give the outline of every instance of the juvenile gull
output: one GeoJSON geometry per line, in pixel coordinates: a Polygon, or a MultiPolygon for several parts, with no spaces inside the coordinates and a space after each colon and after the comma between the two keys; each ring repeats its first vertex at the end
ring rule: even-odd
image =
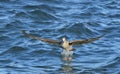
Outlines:
{"type": "Polygon", "coordinates": [[[62,55],[64,55],[64,59],[67,60],[71,60],[71,57],[73,53],[73,50],[76,50],[71,46],[76,45],[83,44],[92,42],[96,40],[97,40],[105,35],[104,33],[103,35],[93,38],[86,39],[80,40],[82,39],[79,40],[69,41],[64,37],[62,38],[62,42],[57,40],[48,39],[39,37],[31,34],[26,33],[25,29],[24,31],[23,29],[22,32],[24,35],[33,39],[36,39],[41,41],[50,43],[55,44],[61,45],[61,46],[63,49],[62,55]]]}

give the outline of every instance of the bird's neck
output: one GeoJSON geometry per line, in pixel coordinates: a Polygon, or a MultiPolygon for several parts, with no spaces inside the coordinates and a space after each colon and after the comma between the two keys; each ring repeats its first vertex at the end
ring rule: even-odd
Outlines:
{"type": "Polygon", "coordinates": [[[68,43],[68,41],[66,40],[64,40],[63,43],[68,43]]]}

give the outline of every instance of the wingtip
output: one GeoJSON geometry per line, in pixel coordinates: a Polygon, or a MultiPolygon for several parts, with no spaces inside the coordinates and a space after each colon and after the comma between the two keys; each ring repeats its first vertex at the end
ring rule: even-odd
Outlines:
{"type": "Polygon", "coordinates": [[[27,35],[26,30],[21,30],[22,32],[22,34],[27,35]]]}
{"type": "Polygon", "coordinates": [[[101,38],[107,34],[108,33],[104,33],[104,34],[98,37],[99,38],[101,38]]]}

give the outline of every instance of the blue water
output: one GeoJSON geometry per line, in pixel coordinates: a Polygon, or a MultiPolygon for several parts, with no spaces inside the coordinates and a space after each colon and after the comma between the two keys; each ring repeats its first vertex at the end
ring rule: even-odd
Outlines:
{"type": "Polygon", "coordinates": [[[0,0],[0,74],[120,74],[120,0],[0,0]],[[21,30],[27,30],[28,33],[34,34],[41,37],[53,39],[57,40],[64,36],[68,38],[68,40],[83,39],[94,37],[107,33],[104,37],[97,41],[91,43],[78,46],[75,46],[76,50],[74,53],[74,56],[72,62],[66,65],[62,60],[61,55],[61,53],[60,55],[62,49],[58,46],[51,45],[40,41],[31,39],[24,36],[21,32],[21,30]]]}

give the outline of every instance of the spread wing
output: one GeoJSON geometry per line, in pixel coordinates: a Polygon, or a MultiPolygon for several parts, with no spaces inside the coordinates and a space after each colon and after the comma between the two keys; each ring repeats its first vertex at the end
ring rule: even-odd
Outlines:
{"type": "Polygon", "coordinates": [[[97,40],[104,36],[105,34],[102,35],[94,38],[86,39],[82,40],[78,40],[72,41],[69,43],[72,45],[77,45],[87,43],[89,43],[97,40]]]}
{"type": "Polygon", "coordinates": [[[35,39],[45,42],[56,44],[60,44],[60,41],[54,40],[43,38],[30,34],[26,33],[25,29],[24,31],[23,29],[22,32],[24,35],[33,39],[35,39]]]}

